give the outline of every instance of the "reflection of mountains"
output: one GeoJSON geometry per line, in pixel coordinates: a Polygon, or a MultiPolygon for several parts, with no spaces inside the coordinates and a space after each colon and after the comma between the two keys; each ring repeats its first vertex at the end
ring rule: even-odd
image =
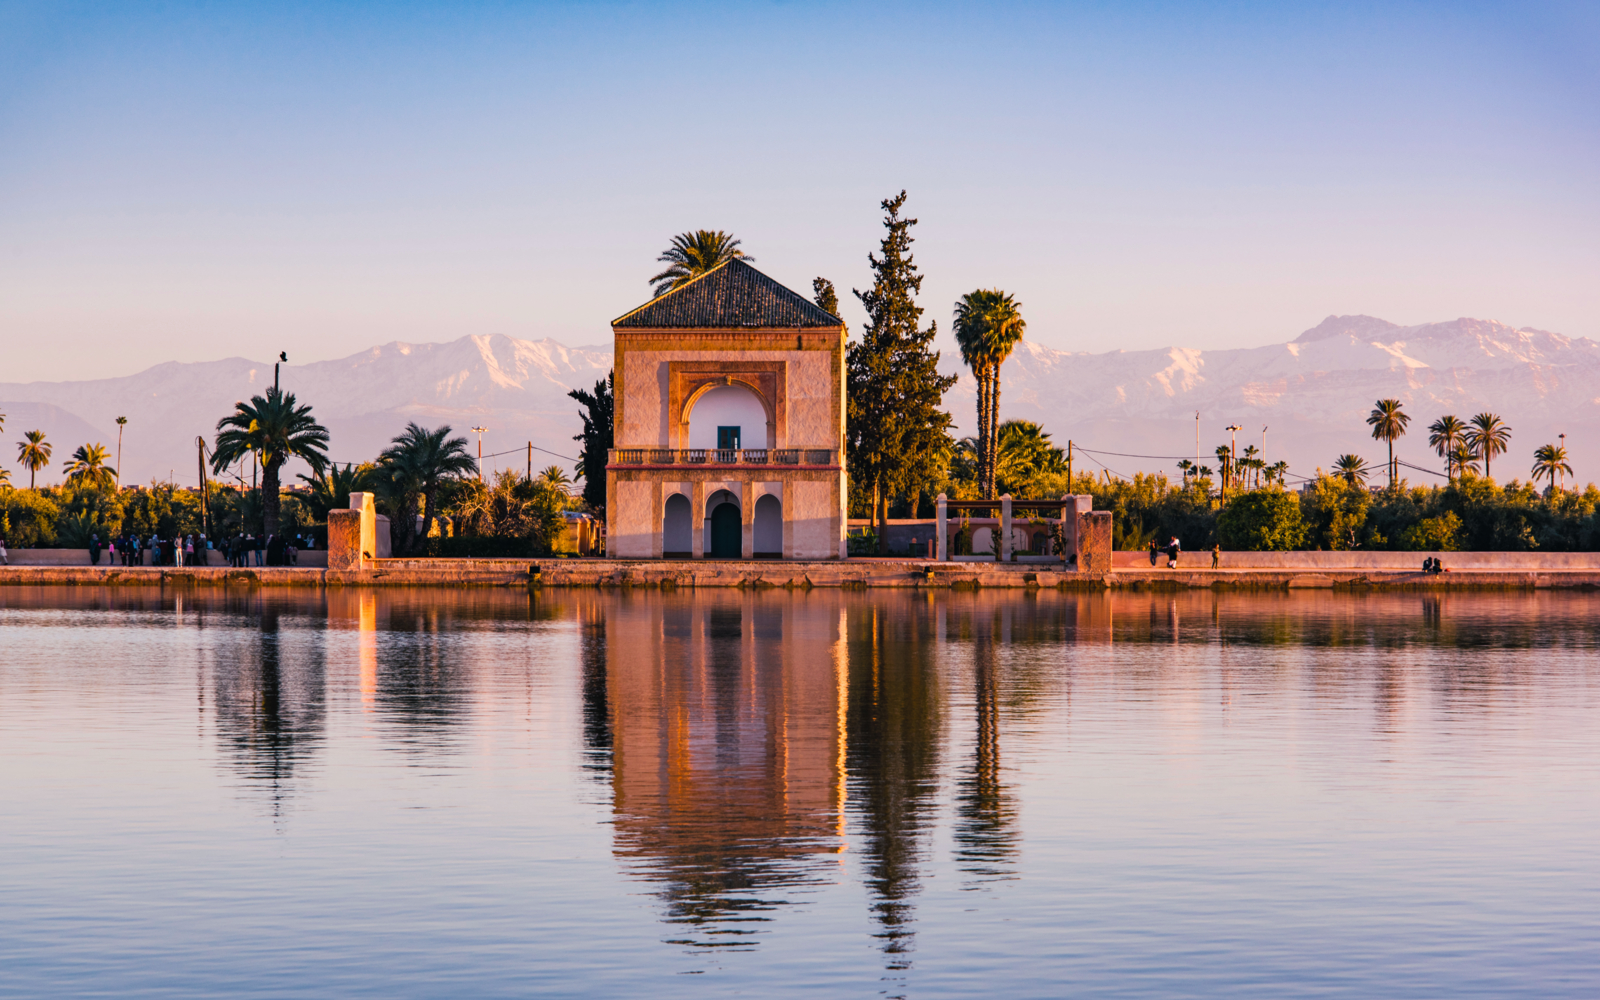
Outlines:
{"type": "MultiPolygon", "coordinates": [[[[610,704],[616,853],[643,874],[662,882],[668,922],[683,926],[681,941],[698,946],[748,945],[762,914],[786,902],[786,891],[811,883],[834,865],[831,856],[840,850],[842,698],[836,624],[801,617],[793,604],[702,592],[693,597],[623,602],[609,608],[605,649],[608,681],[604,693],[610,704]]],[[[590,705],[600,692],[585,684],[590,705]]]]}

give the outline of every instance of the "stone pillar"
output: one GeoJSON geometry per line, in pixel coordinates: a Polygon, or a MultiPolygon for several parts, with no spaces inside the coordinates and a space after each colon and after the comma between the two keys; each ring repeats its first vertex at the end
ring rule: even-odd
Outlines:
{"type": "Polygon", "coordinates": [[[949,561],[950,555],[949,548],[947,498],[946,494],[940,493],[936,499],[937,539],[936,559],[941,562],[949,561]]]}
{"type": "Polygon", "coordinates": [[[360,511],[360,552],[363,560],[369,560],[377,557],[378,551],[376,532],[375,493],[350,493],[349,498],[349,509],[360,511]]]}
{"type": "Polygon", "coordinates": [[[1000,499],[1000,534],[999,543],[996,549],[998,561],[1008,563],[1013,561],[1012,515],[1012,498],[1010,494],[1003,494],[1000,499]]]}
{"type": "Polygon", "coordinates": [[[754,484],[748,481],[740,482],[741,534],[741,559],[748,560],[753,559],[753,524],[755,497],[754,484]]]}
{"type": "Polygon", "coordinates": [[[706,496],[705,483],[697,481],[693,484],[691,502],[691,557],[697,560],[705,557],[704,545],[708,513],[705,508],[706,496]]]}
{"type": "Polygon", "coordinates": [[[327,568],[332,571],[356,571],[362,568],[360,541],[361,529],[361,514],[360,510],[330,509],[327,518],[327,568]]]}
{"type": "Polygon", "coordinates": [[[1080,515],[1079,571],[1103,576],[1109,573],[1112,567],[1112,514],[1108,511],[1092,511],[1080,515]]]}

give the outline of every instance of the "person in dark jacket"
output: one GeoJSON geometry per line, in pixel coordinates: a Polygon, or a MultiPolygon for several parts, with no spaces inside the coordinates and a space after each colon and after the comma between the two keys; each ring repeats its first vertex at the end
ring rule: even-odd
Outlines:
{"type": "Polygon", "coordinates": [[[102,550],[102,545],[97,533],[91,535],[91,539],[88,547],[91,564],[98,566],[102,550]]]}

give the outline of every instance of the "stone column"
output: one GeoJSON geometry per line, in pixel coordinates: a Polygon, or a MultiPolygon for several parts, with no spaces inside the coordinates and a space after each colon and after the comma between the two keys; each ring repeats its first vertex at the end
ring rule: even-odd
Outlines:
{"type": "Polygon", "coordinates": [[[755,494],[752,482],[746,481],[740,483],[741,531],[741,559],[748,560],[753,559],[753,523],[755,494]]]}
{"type": "Polygon", "coordinates": [[[1009,563],[1013,560],[1012,515],[1012,498],[1010,494],[1003,494],[1000,499],[1000,539],[996,550],[998,554],[998,561],[1009,563]]]}
{"type": "Polygon", "coordinates": [[[696,560],[705,558],[704,548],[707,512],[705,508],[706,496],[705,483],[698,481],[693,484],[691,503],[691,557],[696,560]]]}
{"type": "Polygon", "coordinates": [[[949,549],[947,500],[946,494],[942,493],[936,499],[937,538],[936,559],[941,562],[949,561],[950,556],[949,549]]]}

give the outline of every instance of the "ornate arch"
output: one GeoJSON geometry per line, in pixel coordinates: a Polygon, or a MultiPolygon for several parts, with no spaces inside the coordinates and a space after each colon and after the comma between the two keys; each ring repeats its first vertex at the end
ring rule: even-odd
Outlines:
{"type": "Polygon", "coordinates": [[[670,362],[669,367],[668,411],[677,447],[687,447],[690,414],[699,398],[712,389],[726,386],[739,385],[751,391],[762,404],[767,419],[765,448],[776,448],[785,437],[784,400],[784,362],[670,362]]]}

